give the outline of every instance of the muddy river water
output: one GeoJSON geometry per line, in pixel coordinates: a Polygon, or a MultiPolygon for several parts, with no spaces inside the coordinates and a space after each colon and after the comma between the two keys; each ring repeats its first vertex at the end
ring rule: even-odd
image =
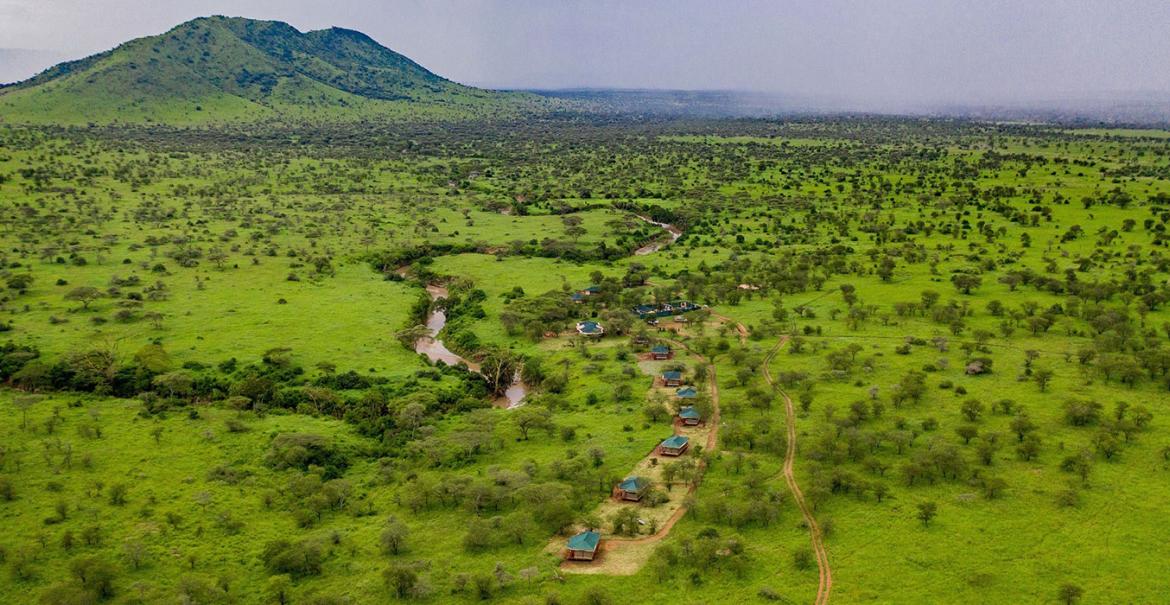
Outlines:
{"type": "MultiPolygon", "coordinates": [[[[448,365],[457,365],[462,362],[472,371],[479,372],[479,365],[463,358],[450,350],[436,336],[445,326],[447,320],[444,310],[436,309],[427,317],[426,326],[431,336],[417,340],[415,344],[415,351],[424,355],[433,362],[441,361],[448,365]]],[[[511,408],[520,406],[528,392],[518,373],[504,395],[496,401],[496,406],[511,408]]],[[[433,300],[446,299],[449,291],[443,286],[431,284],[427,286],[427,290],[433,300]]]]}

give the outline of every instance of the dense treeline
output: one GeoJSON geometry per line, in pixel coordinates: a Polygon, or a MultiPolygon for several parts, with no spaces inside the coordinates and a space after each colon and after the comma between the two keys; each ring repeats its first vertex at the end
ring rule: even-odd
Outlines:
{"type": "Polygon", "coordinates": [[[119,363],[112,351],[92,350],[53,360],[44,359],[35,348],[9,343],[0,348],[0,379],[25,392],[36,393],[63,391],[141,399],[144,414],[154,414],[195,403],[216,402],[235,409],[262,412],[277,410],[346,419],[364,434],[383,439],[389,452],[398,450],[389,446],[404,440],[407,432],[398,425],[396,410],[407,405],[404,401],[425,404],[419,412],[426,415],[481,408],[489,390],[481,376],[459,368],[441,367],[419,371],[415,377],[397,383],[385,378],[364,376],[354,371],[337,372],[330,364],[320,365],[313,377],[292,361],[290,349],[271,349],[259,363],[242,363],[233,358],[212,366],[188,361],[178,368],[160,345],[149,345],[139,350],[128,363],[119,363]]]}

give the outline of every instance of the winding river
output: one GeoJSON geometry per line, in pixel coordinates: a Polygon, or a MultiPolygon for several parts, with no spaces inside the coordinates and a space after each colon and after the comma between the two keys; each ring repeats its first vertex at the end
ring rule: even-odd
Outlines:
{"type": "MultiPolygon", "coordinates": [[[[425,324],[429,333],[428,337],[420,338],[415,344],[415,351],[424,355],[433,362],[441,362],[452,366],[464,363],[471,371],[480,372],[480,365],[465,359],[448,349],[442,341],[436,337],[446,325],[447,317],[442,309],[434,309],[428,316],[425,324]]],[[[644,256],[658,251],[677,240],[683,234],[682,230],[673,225],[655,221],[646,216],[636,215],[639,219],[662,228],[669,234],[669,239],[658,239],[635,250],[634,255],[644,256]]],[[[527,394],[527,389],[517,372],[512,383],[502,396],[495,401],[496,406],[510,409],[523,405],[523,401],[527,394]]],[[[449,294],[447,288],[437,284],[426,285],[427,291],[433,301],[447,298],[449,294]]],[[[405,274],[405,268],[399,270],[399,274],[405,274]]]]}
{"type": "Polygon", "coordinates": [[[655,221],[648,217],[640,215],[634,215],[642,221],[655,225],[664,229],[669,235],[669,241],[658,239],[634,251],[634,255],[639,256],[644,256],[658,251],[677,240],[682,235],[683,231],[674,225],[655,221]]]}
{"type": "MultiPolygon", "coordinates": [[[[457,365],[462,362],[472,371],[479,372],[480,365],[465,359],[448,349],[442,341],[435,336],[445,327],[447,319],[444,311],[440,309],[434,309],[427,318],[426,326],[431,336],[419,339],[415,344],[415,351],[424,355],[433,362],[441,361],[448,365],[457,365]]],[[[520,407],[528,391],[517,373],[512,383],[502,396],[494,402],[497,407],[511,408],[520,407]]],[[[449,295],[447,288],[432,283],[425,288],[433,300],[445,299],[449,295]]]]}

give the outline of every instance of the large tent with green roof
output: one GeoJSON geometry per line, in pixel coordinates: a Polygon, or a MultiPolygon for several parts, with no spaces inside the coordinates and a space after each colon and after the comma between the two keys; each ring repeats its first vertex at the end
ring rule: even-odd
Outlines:
{"type": "Polygon", "coordinates": [[[675,435],[665,440],[659,445],[658,450],[661,455],[670,456],[680,456],[689,448],[689,438],[682,435],[675,435]]]}
{"type": "Polygon", "coordinates": [[[619,483],[616,489],[617,496],[623,500],[634,501],[640,501],[645,494],[650,485],[650,481],[644,477],[636,476],[630,476],[619,483]]]}
{"type": "Polygon", "coordinates": [[[674,370],[662,372],[662,378],[664,385],[668,387],[679,386],[682,384],[682,371],[674,370]]]}
{"type": "Polygon", "coordinates": [[[594,559],[599,546],[601,537],[599,532],[592,530],[585,530],[573,536],[568,540],[567,547],[567,559],[572,560],[579,560],[590,561],[594,559]]]}

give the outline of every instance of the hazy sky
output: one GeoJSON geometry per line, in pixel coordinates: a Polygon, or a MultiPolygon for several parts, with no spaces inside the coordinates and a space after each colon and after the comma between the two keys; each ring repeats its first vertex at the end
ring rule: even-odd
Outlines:
{"type": "Polygon", "coordinates": [[[360,30],[438,73],[464,83],[500,87],[604,87],[750,90],[867,99],[877,102],[988,102],[1076,97],[1105,92],[1170,92],[1170,3],[1165,0],[856,0],[761,1],[747,0],[603,0],[425,0],[0,0],[0,49],[22,49],[0,54],[0,81],[22,79],[64,57],[79,57],[106,49],[133,37],[160,33],[189,18],[216,13],[286,21],[305,31],[334,25],[360,30]]]}

